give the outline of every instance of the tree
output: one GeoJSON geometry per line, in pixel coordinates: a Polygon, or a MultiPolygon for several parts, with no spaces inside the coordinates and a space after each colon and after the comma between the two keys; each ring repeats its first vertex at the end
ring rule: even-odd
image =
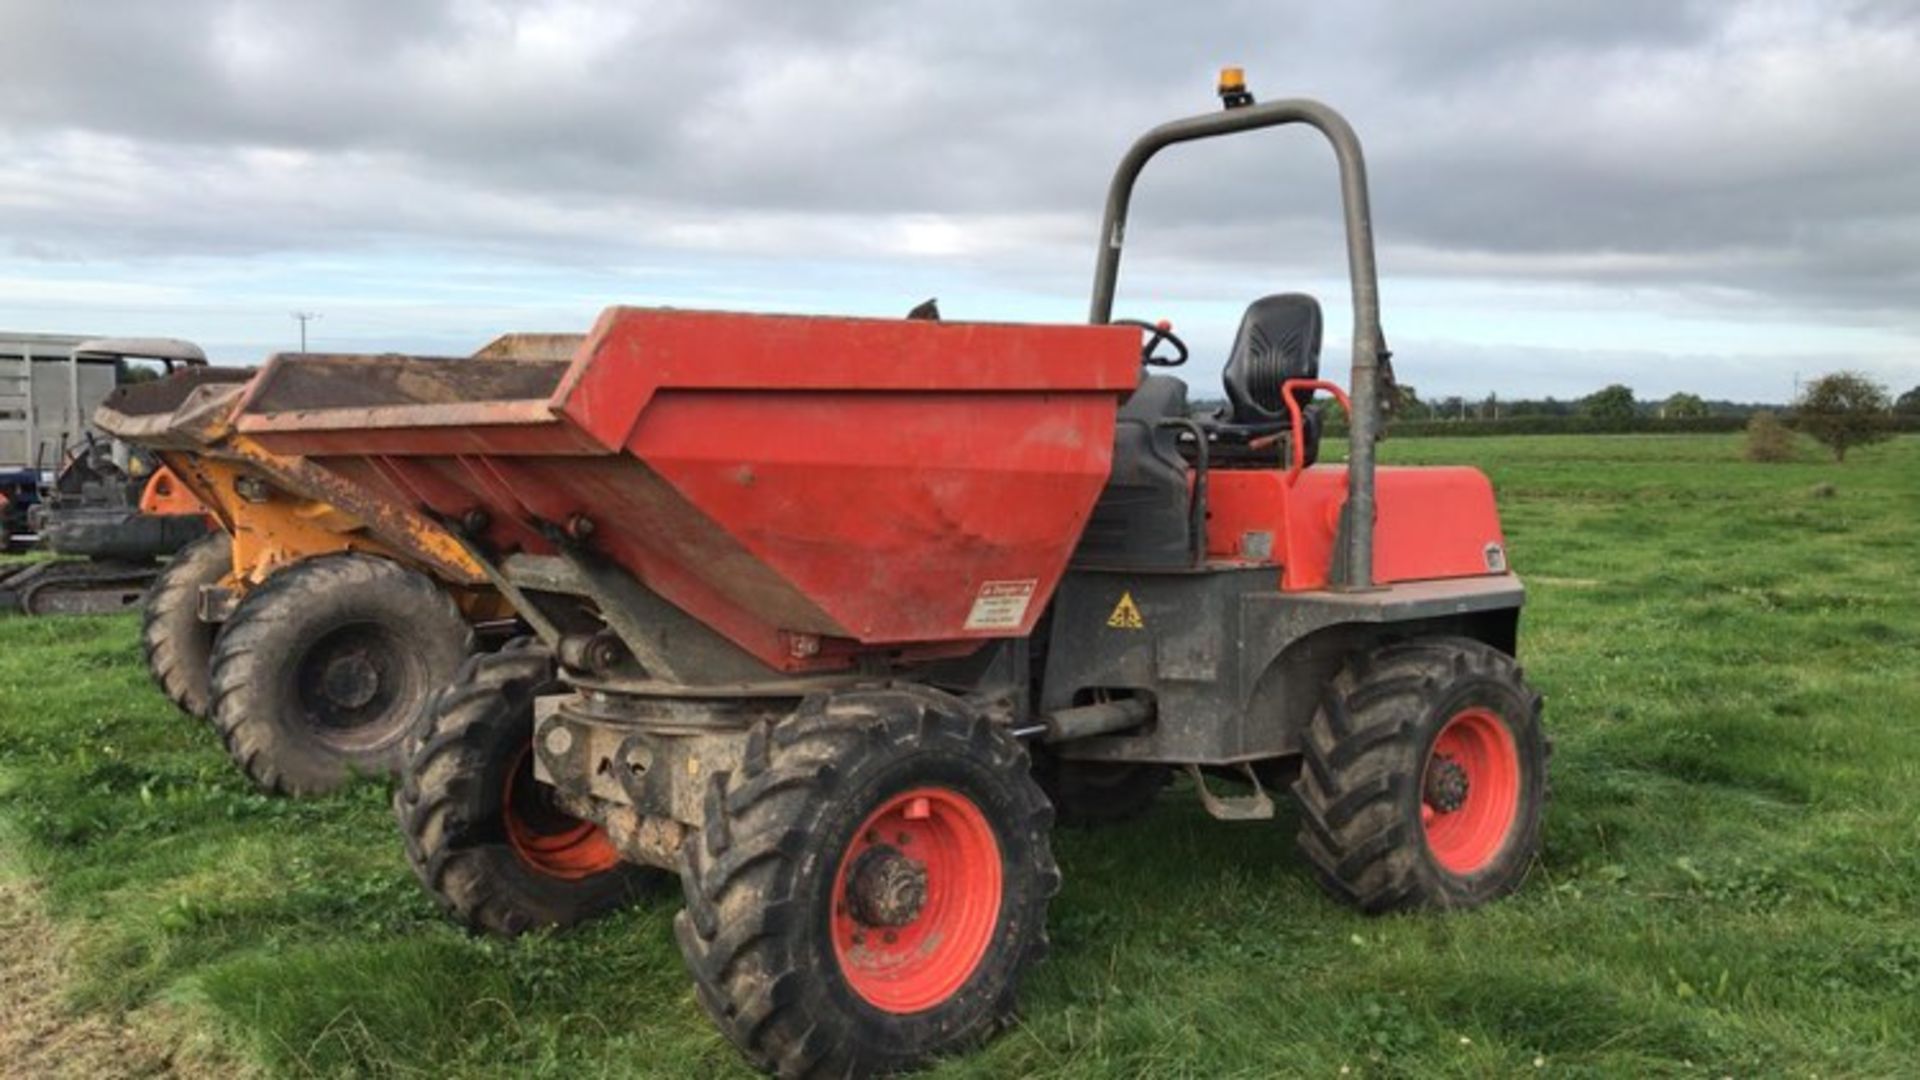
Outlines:
{"type": "Polygon", "coordinates": [[[1794,432],[1778,420],[1772,412],[1763,410],[1755,413],[1747,425],[1747,440],[1745,455],[1748,460],[1763,463],[1777,463],[1791,461],[1794,456],[1794,432]]]}
{"type": "Polygon", "coordinates": [[[1710,415],[1705,401],[1697,395],[1685,392],[1676,392],[1667,399],[1662,408],[1662,416],[1671,419],[1687,419],[1702,418],[1710,415]]]}
{"type": "Polygon", "coordinates": [[[1396,417],[1403,420],[1412,421],[1426,419],[1430,417],[1432,411],[1430,406],[1420,400],[1416,388],[1411,384],[1402,382],[1397,384],[1397,400],[1394,405],[1393,412],[1396,417]]]}
{"type": "Polygon", "coordinates": [[[1894,405],[1894,412],[1905,415],[1920,415],[1920,386],[1917,386],[1899,396],[1894,405]]]}
{"type": "Polygon", "coordinates": [[[1620,384],[1612,384],[1584,399],[1581,410],[1585,415],[1608,422],[1628,422],[1635,416],[1635,397],[1630,387],[1620,384]]]}
{"type": "Polygon", "coordinates": [[[1853,447],[1881,441],[1891,437],[1888,394],[1883,387],[1858,373],[1843,371],[1822,376],[1809,384],[1795,404],[1796,428],[1828,447],[1837,462],[1844,462],[1846,454],[1853,447]]]}

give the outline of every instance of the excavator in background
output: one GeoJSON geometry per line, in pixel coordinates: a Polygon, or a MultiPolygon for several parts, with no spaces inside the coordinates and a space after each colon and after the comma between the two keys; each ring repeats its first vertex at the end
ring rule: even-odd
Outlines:
{"type": "MultiPolygon", "coordinates": [[[[159,562],[214,528],[205,509],[186,486],[147,451],[81,426],[73,443],[59,448],[61,464],[49,482],[40,483],[24,501],[25,533],[9,532],[52,553],[54,557],[23,563],[0,573],[0,612],[36,615],[112,613],[136,606],[160,571],[159,562]]],[[[168,375],[181,368],[206,368],[205,352],[191,342],[160,338],[99,338],[79,342],[71,348],[69,390],[87,417],[120,379],[142,370],[168,375]],[[115,379],[79,378],[111,368],[115,379]]]]}

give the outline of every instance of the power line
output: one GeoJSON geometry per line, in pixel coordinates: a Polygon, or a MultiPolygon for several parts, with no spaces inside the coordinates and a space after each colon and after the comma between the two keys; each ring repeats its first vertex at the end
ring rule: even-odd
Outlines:
{"type": "Polygon", "coordinates": [[[291,313],[291,317],[299,323],[300,333],[300,352],[305,353],[307,349],[307,325],[309,321],[322,317],[316,312],[296,311],[291,313]]]}

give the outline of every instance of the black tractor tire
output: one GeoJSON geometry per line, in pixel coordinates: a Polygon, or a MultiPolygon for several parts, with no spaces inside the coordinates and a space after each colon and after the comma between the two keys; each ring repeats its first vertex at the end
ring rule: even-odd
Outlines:
{"type": "Polygon", "coordinates": [[[1056,824],[1067,827],[1096,828],[1126,822],[1147,813],[1171,779],[1171,770],[1164,765],[1066,760],[1049,755],[1036,755],[1035,777],[1054,808],[1056,824]]]}
{"type": "Polygon", "coordinates": [[[1429,637],[1381,647],[1352,661],[1331,683],[1305,734],[1300,775],[1292,789],[1301,810],[1298,845],[1326,892],[1368,914],[1420,908],[1453,909],[1477,906],[1515,890],[1530,870],[1540,847],[1549,747],[1541,722],[1542,701],[1511,657],[1478,641],[1455,637],[1429,637]]]}
{"type": "Polygon", "coordinates": [[[350,553],[315,556],[278,571],[241,600],[215,640],[210,666],[211,720],[236,764],[264,792],[308,796],[335,790],[357,777],[395,774],[405,754],[404,740],[433,691],[448,683],[472,649],[472,633],[449,595],[428,577],[386,559],[350,553]]]}
{"type": "Polygon", "coordinates": [[[1050,848],[1051,807],[1033,780],[1025,749],[1010,734],[942,695],[910,690],[866,690],[813,698],[795,717],[753,728],[739,770],[715,775],[706,796],[704,822],[682,847],[681,876],[688,906],[676,917],[675,932],[703,1007],[753,1065],[783,1076],[864,1076],[894,1073],[983,1041],[1011,1019],[1022,974],[1044,954],[1046,908],[1061,879],[1050,848]],[[895,873],[920,876],[918,899],[886,907],[901,895],[886,890],[895,873]]]}
{"type": "Polygon", "coordinates": [[[523,638],[497,653],[471,656],[448,687],[436,694],[420,724],[408,739],[409,752],[393,802],[409,865],[445,914],[471,930],[510,938],[534,929],[565,929],[620,909],[636,899],[662,892],[669,878],[663,871],[618,860],[603,832],[553,806],[531,773],[534,699],[559,689],[550,652],[523,638]],[[537,822],[537,836],[560,842],[530,846],[515,839],[537,822]]]}
{"type": "Polygon", "coordinates": [[[184,713],[197,719],[207,719],[210,704],[209,667],[219,624],[203,621],[199,616],[200,587],[216,584],[232,570],[231,539],[223,532],[214,532],[184,546],[172,557],[148,591],[143,611],[142,645],[148,671],[163,693],[184,713]]]}

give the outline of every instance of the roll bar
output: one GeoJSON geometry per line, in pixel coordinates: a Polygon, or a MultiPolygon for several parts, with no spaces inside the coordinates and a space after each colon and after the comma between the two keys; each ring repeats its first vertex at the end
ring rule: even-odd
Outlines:
{"type": "Polygon", "coordinates": [[[1375,514],[1375,443],[1380,424],[1378,371],[1385,349],[1379,318],[1379,298],[1365,165],[1361,146],[1350,124],[1334,109],[1310,99],[1293,99],[1235,107],[1165,123],[1140,136],[1122,159],[1109,185],[1089,315],[1092,324],[1110,323],[1129,206],[1135,182],[1145,165],[1160,150],[1173,144],[1301,122],[1319,130],[1331,144],[1339,166],[1353,307],[1353,326],[1348,497],[1341,521],[1342,546],[1330,576],[1338,588],[1361,590],[1373,588],[1373,537],[1375,514]]]}

